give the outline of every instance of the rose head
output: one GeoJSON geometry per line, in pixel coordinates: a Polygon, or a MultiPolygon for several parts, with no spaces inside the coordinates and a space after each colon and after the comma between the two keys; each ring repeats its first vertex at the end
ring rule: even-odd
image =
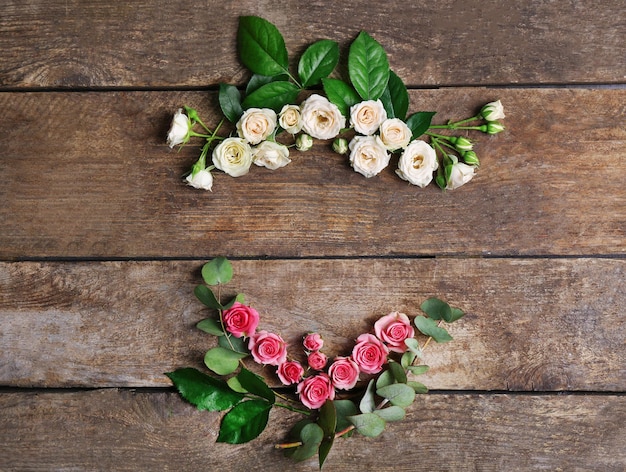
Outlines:
{"type": "Polygon", "coordinates": [[[251,336],[254,334],[259,322],[259,313],[253,308],[235,301],[235,303],[231,308],[224,310],[222,316],[224,325],[227,331],[236,337],[251,336]]]}
{"type": "Polygon", "coordinates": [[[423,188],[431,182],[433,177],[433,173],[438,167],[438,162],[435,150],[425,141],[416,140],[411,142],[401,155],[396,173],[399,177],[413,184],[423,188]]]}
{"type": "Polygon", "coordinates": [[[302,125],[303,130],[309,135],[318,139],[331,139],[337,136],[341,130],[345,125],[345,118],[341,113],[338,107],[326,98],[317,94],[313,94],[301,104],[302,125]]]}
{"type": "Polygon", "coordinates": [[[378,338],[371,334],[362,334],[357,339],[357,344],[353,347],[352,357],[354,361],[358,366],[361,372],[369,374],[376,374],[382,370],[382,365],[387,361],[388,349],[378,338]]]}
{"type": "Polygon", "coordinates": [[[311,409],[320,409],[327,400],[333,400],[335,397],[335,390],[329,376],[323,373],[313,376],[305,378],[297,387],[297,392],[302,403],[307,407],[311,409]]]}
{"type": "Polygon", "coordinates": [[[279,125],[286,131],[291,134],[295,134],[299,133],[302,128],[302,118],[301,114],[300,107],[296,105],[284,105],[281,110],[279,116],[279,125]]]}
{"type": "Polygon", "coordinates": [[[276,334],[262,330],[251,336],[248,346],[254,360],[260,364],[266,364],[278,366],[286,361],[286,357],[287,353],[286,348],[286,344],[282,338],[276,334]]]}
{"type": "Polygon", "coordinates": [[[276,113],[272,110],[268,108],[250,108],[245,111],[237,123],[236,126],[239,137],[244,139],[252,145],[256,145],[273,133],[276,126],[277,118],[276,113]]]}
{"type": "Polygon", "coordinates": [[[393,312],[382,317],[375,323],[374,328],[376,336],[385,343],[390,350],[399,353],[405,352],[407,348],[404,342],[406,339],[414,337],[415,333],[414,329],[411,325],[409,318],[405,314],[397,312],[393,312]]]}
{"type": "Polygon", "coordinates": [[[281,382],[285,385],[290,385],[299,382],[302,377],[304,373],[304,369],[300,363],[296,361],[288,361],[279,365],[277,370],[277,374],[281,382]]]}
{"type": "Polygon", "coordinates": [[[383,122],[380,127],[380,136],[381,140],[387,149],[391,151],[407,147],[412,137],[412,132],[406,124],[401,120],[397,118],[391,118],[393,119],[388,119],[383,122]]]}
{"type": "Polygon", "coordinates": [[[349,145],[350,153],[349,159],[353,169],[368,178],[372,177],[380,173],[389,163],[391,157],[384,145],[378,136],[355,136],[351,141],[349,145]]]}
{"type": "Polygon", "coordinates": [[[262,141],[259,145],[252,149],[252,156],[254,164],[265,167],[271,170],[275,170],[288,164],[292,161],[289,157],[289,150],[285,145],[270,141],[262,141]]]}
{"type": "Polygon", "coordinates": [[[328,360],[327,356],[319,351],[313,351],[308,355],[307,360],[308,364],[312,369],[317,370],[323,370],[326,365],[328,360]]]}
{"type": "Polygon", "coordinates": [[[227,138],[220,142],[213,151],[212,156],[212,161],[216,168],[228,174],[233,177],[238,177],[247,174],[252,163],[252,152],[249,144],[242,138],[236,138],[227,138]]]}
{"type": "Polygon", "coordinates": [[[176,145],[184,143],[187,141],[191,125],[189,118],[183,112],[182,107],[175,112],[167,137],[167,143],[171,149],[176,145]]]}
{"type": "Polygon", "coordinates": [[[352,389],[357,383],[359,375],[359,367],[350,357],[336,357],[328,370],[328,374],[330,377],[334,387],[337,389],[346,390],[352,389]]]}
{"type": "Polygon", "coordinates": [[[366,100],[351,107],[350,112],[350,123],[358,133],[365,135],[371,135],[377,131],[380,126],[387,118],[386,110],[380,100],[366,100]]]}
{"type": "Polygon", "coordinates": [[[317,333],[310,333],[304,337],[303,344],[304,348],[309,351],[316,351],[322,349],[323,345],[323,340],[321,336],[317,333]]]}
{"type": "Polygon", "coordinates": [[[475,167],[468,165],[464,163],[459,162],[452,165],[446,189],[451,190],[455,189],[463,185],[468,182],[473,178],[475,171],[475,167]]]}

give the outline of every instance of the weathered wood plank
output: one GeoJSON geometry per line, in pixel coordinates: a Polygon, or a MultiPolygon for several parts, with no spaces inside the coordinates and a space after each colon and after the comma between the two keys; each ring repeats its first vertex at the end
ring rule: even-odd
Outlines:
{"type": "Polygon", "coordinates": [[[238,16],[249,14],[260,15],[275,23],[283,34],[290,52],[295,56],[307,45],[320,38],[332,38],[346,47],[361,29],[365,29],[381,42],[389,53],[391,65],[407,83],[414,85],[477,85],[523,83],[623,83],[626,25],[622,0],[595,0],[582,3],[541,1],[525,2],[452,0],[439,2],[413,1],[391,1],[368,4],[366,9],[361,2],[296,1],[260,4],[256,1],[184,2],[133,1],[132,5],[123,2],[32,0],[24,2],[4,2],[0,19],[0,87],[166,86],[208,86],[219,82],[244,83],[246,73],[236,58],[235,41],[238,16]]]}
{"type": "MultiPolygon", "coordinates": [[[[382,437],[369,439],[359,436],[337,441],[326,462],[325,470],[352,471],[356,465],[363,470],[397,471],[420,470],[460,471],[473,470],[489,471],[520,470],[622,471],[626,465],[626,396],[454,395],[430,395],[422,396],[409,411],[406,419],[389,425],[382,437]]],[[[259,471],[268,469],[304,471],[317,469],[316,458],[295,465],[272,446],[283,441],[288,430],[298,418],[291,413],[273,412],[270,417],[271,427],[253,442],[238,446],[215,443],[220,422],[217,414],[199,412],[172,393],[147,393],[112,390],[67,393],[0,393],[0,467],[4,470],[136,470],[139,464],[141,469],[193,471],[205,470],[259,471]]]]}
{"type": "Polygon", "coordinates": [[[412,92],[414,109],[439,110],[438,121],[465,116],[487,101],[501,97],[507,109],[506,132],[493,137],[480,135],[477,148],[483,166],[472,183],[453,192],[442,192],[434,185],[424,190],[407,184],[394,174],[394,163],[379,176],[368,180],[351,170],[345,157],[334,154],[327,143],[320,143],[307,153],[293,153],[294,163],[275,172],[256,167],[246,176],[236,179],[217,172],[212,194],[187,187],[181,178],[200,154],[194,145],[177,153],[163,143],[173,111],[183,103],[198,108],[209,123],[217,123],[215,95],[196,92],[26,93],[0,93],[0,106],[11,120],[0,134],[0,203],[0,259],[10,260],[28,257],[199,257],[219,253],[237,256],[485,255],[560,255],[625,254],[626,194],[625,190],[626,90],[500,89],[446,89],[412,92]]]}
{"type": "MultiPolygon", "coordinates": [[[[261,313],[263,329],[281,333],[291,345],[290,355],[298,357],[300,337],[309,331],[319,331],[326,339],[325,352],[330,356],[346,354],[358,335],[371,329],[376,318],[396,309],[417,316],[419,304],[429,296],[439,296],[466,310],[467,316],[450,328],[455,341],[445,345],[430,344],[424,356],[432,371],[422,379],[432,389],[625,391],[626,387],[626,319],[622,314],[626,303],[625,260],[595,259],[503,259],[446,259],[234,261],[235,275],[229,295],[241,291],[261,313]]],[[[162,373],[186,366],[202,367],[203,355],[216,339],[193,328],[197,322],[211,314],[193,297],[193,288],[199,283],[201,262],[166,262],[38,263],[0,263],[0,385],[61,387],[74,386],[167,386],[170,381],[162,373]]],[[[264,373],[275,382],[270,367],[264,373]]]]}

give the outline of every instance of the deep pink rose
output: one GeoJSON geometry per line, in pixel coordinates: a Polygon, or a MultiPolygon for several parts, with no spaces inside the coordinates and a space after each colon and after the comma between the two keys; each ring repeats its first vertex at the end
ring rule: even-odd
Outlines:
{"type": "Polygon", "coordinates": [[[397,312],[393,312],[380,318],[374,325],[374,329],[376,336],[386,344],[391,351],[402,353],[408,349],[404,342],[406,339],[414,337],[415,333],[414,329],[411,325],[409,318],[405,314],[397,312]]]}
{"type": "Polygon", "coordinates": [[[254,334],[259,322],[259,315],[257,311],[251,307],[235,302],[231,308],[224,310],[222,316],[225,327],[227,331],[236,337],[247,336],[254,334]]]}
{"type": "Polygon", "coordinates": [[[282,338],[276,334],[262,330],[251,336],[249,342],[248,347],[256,363],[273,365],[278,366],[286,361],[287,350],[286,349],[286,344],[282,338]]]}
{"type": "Polygon", "coordinates": [[[359,367],[350,357],[336,357],[334,361],[329,368],[328,373],[334,386],[336,389],[349,390],[355,386],[358,380],[359,374],[359,367]]]}
{"type": "Polygon", "coordinates": [[[297,387],[297,393],[299,394],[300,400],[305,406],[311,409],[319,409],[328,399],[333,400],[335,397],[335,391],[329,376],[323,373],[313,376],[305,378],[297,387]]]}
{"type": "Polygon", "coordinates": [[[308,364],[312,369],[317,370],[323,370],[327,363],[327,356],[319,351],[314,351],[309,354],[307,358],[308,364]]]}
{"type": "Polygon", "coordinates": [[[318,333],[311,333],[304,337],[303,344],[306,350],[311,351],[316,351],[320,350],[323,346],[323,341],[321,337],[318,333]]]}
{"type": "Polygon", "coordinates": [[[378,338],[371,334],[362,334],[357,339],[357,344],[353,347],[352,357],[362,372],[369,374],[376,374],[382,370],[382,366],[386,361],[389,350],[378,338]]]}
{"type": "Polygon", "coordinates": [[[298,382],[302,377],[304,373],[304,368],[299,362],[295,361],[288,361],[279,365],[277,370],[277,374],[279,378],[284,385],[290,385],[298,382]]]}

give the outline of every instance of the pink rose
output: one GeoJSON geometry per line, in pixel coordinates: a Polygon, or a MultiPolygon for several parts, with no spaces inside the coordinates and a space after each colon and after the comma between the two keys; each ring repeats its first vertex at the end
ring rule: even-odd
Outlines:
{"type": "Polygon", "coordinates": [[[319,409],[328,399],[333,400],[335,397],[335,391],[329,376],[323,373],[322,373],[306,378],[298,385],[296,390],[300,397],[300,401],[307,407],[311,409],[319,409]]]}
{"type": "Polygon", "coordinates": [[[319,351],[314,351],[309,354],[307,358],[308,364],[312,369],[317,370],[322,370],[326,366],[327,360],[327,356],[319,351]]]}
{"type": "Polygon", "coordinates": [[[323,341],[321,337],[318,333],[311,333],[304,337],[303,344],[306,350],[311,351],[316,351],[320,350],[323,346],[323,341]]]}
{"type": "Polygon", "coordinates": [[[247,336],[251,336],[255,331],[259,322],[259,314],[255,309],[237,302],[230,308],[223,311],[222,317],[226,330],[236,337],[247,336]]]}
{"type": "Polygon", "coordinates": [[[277,370],[277,374],[279,378],[284,385],[290,385],[298,382],[302,377],[304,373],[304,369],[300,363],[296,361],[288,361],[280,364],[277,370]]]}
{"type": "Polygon", "coordinates": [[[409,318],[405,314],[397,312],[393,312],[380,318],[374,325],[374,330],[377,337],[385,343],[391,351],[402,353],[408,349],[404,342],[406,339],[414,337],[415,333],[414,328],[411,326],[409,318]]]}
{"type": "Polygon", "coordinates": [[[334,386],[336,389],[349,390],[355,386],[358,380],[359,374],[359,367],[350,357],[336,357],[334,361],[329,368],[328,373],[334,386]]]}
{"type": "Polygon", "coordinates": [[[286,348],[286,344],[282,338],[276,334],[262,330],[251,336],[249,342],[248,347],[256,363],[273,365],[278,366],[286,361],[286,357],[287,353],[286,348]]]}
{"type": "Polygon", "coordinates": [[[357,344],[353,347],[352,357],[362,372],[369,374],[376,374],[382,370],[382,365],[386,362],[389,349],[377,338],[371,334],[362,334],[357,339],[357,344]]]}

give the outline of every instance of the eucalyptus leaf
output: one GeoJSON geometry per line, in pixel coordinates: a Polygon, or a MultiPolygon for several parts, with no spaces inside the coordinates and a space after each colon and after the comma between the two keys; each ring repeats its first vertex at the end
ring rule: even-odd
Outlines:
{"type": "Polygon", "coordinates": [[[237,376],[237,378],[242,387],[250,393],[261,397],[273,404],[276,399],[275,394],[261,377],[246,369],[243,367],[237,376]]]}
{"type": "Polygon", "coordinates": [[[414,338],[409,338],[404,341],[404,342],[407,347],[411,353],[412,353],[417,357],[421,358],[422,356],[422,352],[418,341],[414,338]]]}
{"type": "Polygon", "coordinates": [[[374,410],[376,405],[375,402],[374,391],[375,393],[375,380],[371,379],[364,393],[359,405],[359,408],[362,413],[370,413],[374,410]]]}
{"type": "Polygon", "coordinates": [[[405,418],[406,414],[405,410],[401,407],[392,405],[381,409],[375,410],[374,413],[386,421],[397,421],[401,420],[405,418]]]}
{"type": "Polygon", "coordinates": [[[337,106],[343,116],[349,117],[350,113],[350,107],[359,103],[361,100],[360,96],[352,86],[338,79],[324,78],[322,81],[324,91],[329,101],[337,106]]]}
{"type": "Polygon", "coordinates": [[[296,101],[299,92],[299,88],[291,82],[283,81],[275,81],[262,86],[253,92],[245,98],[242,104],[244,109],[255,108],[270,108],[277,112],[279,112],[285,104],[291,103],[296,101]]]}
{"type": "Polygon", "coordinates": [[[414,323],[418,330],[424,334],[433,338],[436,342],[441,343],[447,342],[453,339],[450,335],[445,329],[438,326],[436,321],[430,318],[425,317],[421,316],[417,316],[414,320],[414,323]]]}
{"type": "Polygon", "coordinates": [[[425,373],[429,370],[429,366],[425,365],[420,365],[416,366],[408,366],[407,369],[410,372],[415,375],[420,375],[425,373]]]}
{"type": "Polygon", "coordinates": [[[392,405],[403,407],[407,407],[412,404],[415,398],[415,391],[406,384],[397,383],[378,389],[376,393],[380,396],[389,400],[392,405]]]}
{"type": "Polygon", "coordinates": [[[277,28],[265,19],[254,16],[242,16],[239,20],[239,26],[237,36],[237,45],[239,57],[244,65],[254,73],[267,76],[275,76],[288,71],[288,54],[283,37],[277,28]]]}
{"type": "Polygon", "coordinates": [[[338,63],[339,59],[339,47],[337,42],[325,39],[316,42],[310,45],[301,56],[298,66],[298,74],[304,88],[319,84],[322,79],[328,77],[332,72],[338,63]]]}
{"type": "Polygon", "coordinates": [[[417,356],[413,351],[412,353],[409,349],[402,355],[401,360],[401,364],[405,369],[409,367],[414,361],[417,356]]]}
{"type": "Polygon", "coordinates": [[[374,413],[363,413],[363,414],[347,417],[356,428],[359,433],[368,437],[378,437],[384,430],[386,423],[384,419],[374,413]]]}
{"type": "Polygon", "coordinates": [[[457,308],[451,308],[452,312],[449,323],[456,321],[465,315],[465,314],[461,309],[457,308]]]}
{"type": "Polygon", "coordinates": [[[406,372],[402,365],[394,361],[389,361],[389,368],[393,376],[398,383],[406,383],[407,379],[406,372]]]}
{"type": "Polygon", "coordinates": [[[352,423],[346,418],[349,416],[353,416],[358,414],[359,412],[356,406],[353,401],[346,399],[342,400],[334,400],[334,404],[336,412],[337,417],[336,432],[342,431],[349,427],[352,423]]]}
{"type": "Polygon", "coordinates": [[[220,107],[225,117],[232,123],[236,123],[244,112],[241,105],[241,94],[237,87],[228,84],[220,83],[218,96],[220,107]]]}
{"type": "Polygon", "coordinates": [[[220,256],[204,264],[202,268],[202,276],[206,284],[211,286],[228,283],[232,279],[233,273],[232,265],[229,260],[220,256]]]}
{"type": "Polygon", "coordinates": [[[375,388],[378,389],[385,386],[393,384],[396,381],[393,374],[390,370],[385,370],[380,374],[376,380],[376,383],[375,388]]]}
{"type": "Polygon", "coordinates": [[[207,367],[218,375],[227,375],[234,372],[239,366],[239,360],[247,355],[245,355],[222,347],[216,347],[209,350],[205,355],[204,362],[207,367]]]}
{"type": "Polygon", "coordinates": [[[218,338],[218,344],[220,347],[240,353],[245,356],[250,353],[243,338],[238,338],[228,334],[218,338]]]}
{"type": "Polygon", "coordinates": [[[306,460],[312,457],[317,453],[324,436],[323,430],[316,423],[306,422],[300,430],[299,439],[302,445],[294,448],[285,449],[285,455],[298,462],[306,460]]]}
{"type": "Polygon", "coordinates": [[[211,318],[206,319],[202,320],[196,324],[196,328],[200,329],[200,330],[215,336],[224,336],[225,333],[219,321],[211,318]]]}
{"type": "Polygon", "coordinates": [[[324,435],[318,451],[319,461],[319,468],[321,469],[331,449],[334,442],[335,433],[337,422],[337,415],[333,400],[327,400],[320,409],[319,413],[318,424],[323,431],[324,435]]]}
{"type": "Polygon", "coordinates": [[[194,288],[194,293],[197,298],[201,302],[206,306],[210,308],[218,310],[222,309],[222,306],[216,298],[214,294],[211,289],[204,285],[199,285],[194,288]]]}
{"type": "Polygon", "coordinates": [[[414,390],[416,394],[424,394],[428,393],[428,388],[423,384],[419,382],[414,381],[410,381],[406,384],[414,390]]]}
{"type": "Polygon", "coordinates": [[[363,100],[376,100],[380,98],[386,89],[390,73],[389,65],[386,53],[382,46],[366,32],[362,30],[350,46],[348,60],[348,71],[351,82],[355,89],[363,100]]]}
{"type": "Polygon", "coordinates": [[[247,442],[259,436],[266,427],[272,405],[264,400],[248,400],[238,404],[229,411],[222,419],[217,442],[222,442],[232,444],[239,444],[247,442]]]}
{"type": "Polygon", "coordinates": [[[239,381],[235,375],[234,377],[230,377],[226,382],[229,387],[236,392],[243,393],[248,393],[247,390],[242,387],[239,381]]]}
{"type": "Polygon", "coordinates": [[[233,390],[223,381],[205,374],[193,368],[182,368],[172,372],[166,373],[173,383],[180,394],[185,400],[194,405],[200,410],[217,411],[223,411],[232,407],[238,403],[243,399],[243,395],[233,390]]]}
{"type": "Polygon", "coordinates": [[[417,139],[427,131],[431,124],[433,116],[437,113],[435,112],[417,112],[408,117],[405,122],[409,128],[412,132],[412,139],[417,139]]]}
{"type": "Polygon", "coordinates": [[[436,320],[440,320],[442,319],[447,322],[450,322],[452,315],[452,310],[449,304],[437,298],[432,297],[426,300],[422,303],[420,307],[423,312],[427,314],[429,318],[436,320]]]}
{"type": "Polygon", "coordinates": [[[389,80],[385,90],[380,98],[387,113],[387,118],[397,118],[404,121],[405,120],[409,105],[409,96],[408,91],[401,78],[392,71],[390,71],[389,80]]]}

